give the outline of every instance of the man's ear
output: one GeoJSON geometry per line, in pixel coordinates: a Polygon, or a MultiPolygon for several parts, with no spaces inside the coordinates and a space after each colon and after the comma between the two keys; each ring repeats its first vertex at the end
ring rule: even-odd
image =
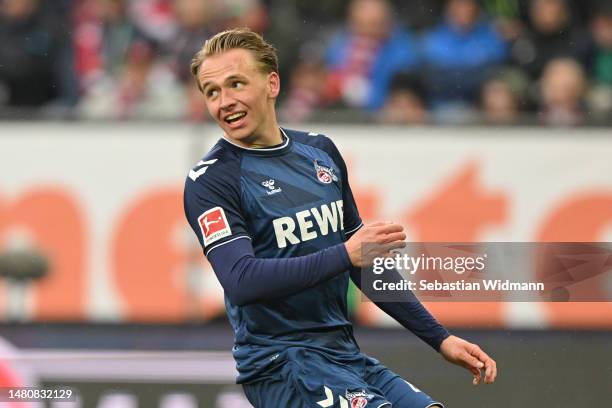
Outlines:
{"type": "Polygon", "coordinates": [[[277,98],[280,92],[280,78],[277,72],[272,72],[268,74],[268,96],[271,98],[277,98]]]}

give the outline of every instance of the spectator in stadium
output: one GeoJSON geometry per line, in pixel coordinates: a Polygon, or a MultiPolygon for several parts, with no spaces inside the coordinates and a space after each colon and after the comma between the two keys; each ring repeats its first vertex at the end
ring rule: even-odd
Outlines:
{"type": "Polygon", "coordinates": [[[73,20],[75,35],[74,41],[76,74],[78,78],[80,89],[86,89],[102,72],[101,46],[102,36],[101,17],[102,11],[101,2],[94,0],[85,0],[75,4],[73,14],[73,20]]]}
{"type": "Polygon", "coordinates": [[[200,121],[206,119],[203,101],[200,92],[194,92],[194,84],[188,69],[189,63],[194,53],[200,48],[202,39],[210,36],[220,25],[220,6],[215,0],[176,0],[173,4],[173,9],[176,27],[171,40],[167,42],[167,50],[172,56],[175,71],[181,86],[184,90],[186,102],[186,108],[185,117],[193,121],[200,121]]]}
{"type": "Polygon", "coordinates": [[[524,30],[524,25],[521,19],[521,4],[524,0],[482,0],[481,2],[483,10],[492,21],[498,31],[505,41],[515,41],[524,30]]]}
{"type": "Polygon", "coordinates": [[[423,36],[423,53],[426,66],[425,71],[425,84],[434,109],[438,111],[468,106],[477,100],[482,81],[488,71],[504,61],[506,54],[506,45],[491,23],[482,16],[477,0],[449,0],[446,5],[445,20],[423,36]]]}
{"type": "Polygon", "coordinates": [[[176,28],[174,6],[182,0],[129,0],[129,9],[131,17],[138,28],[148,38],[160,44],[163,44],[173,40],[176,28]]]}
{"type": "Polygon", "coordinates": [[[332,38],[326,52],[325,60],[330,73],[327,84],[327,94],[330,101],[341,101],[348,106],[373,110],[379,109],[384,104],[392,76],[398,72],[416,68],[418,61],[416,48],[411,35],[404,30],[394,25],[392,18],[393,13],[391,4],[386,0],[353,0],[348,7],[348,21],[345,28],[332,38]]]}
{"type": "Polygon", "coordinates": [[[443,11],[446,0],[422,0],[404,1],[392,0],[398,15],[397,19],[401,24],[414,30],[420,32],[433,26],[439,23],[439,18],[443,11]]]}
{"type": "Polygon", "coordinates": [[[589,105],[595,113],[603,118],[612,112],[612,4],[602,5],[595,13],[591,25],[591,30],[596,46],[596,52],[594,57],[593,70],[593,86],[589,96],[589,105]]]}
{"type": "Polygon", "coordinates": [[[591,26],[592,33],[596,46],[596,54],[593,66],[594,79],[597,83],[612,86],[612,3],[605,8],[601,8],[594,16],[591,26]]]}
{"type": "Polygon", "coordinates": [[[529,12],[530,27],[521,39],[516,41],[512,49],[512,55],[515,62],[529,73],[533,79],[539,78],[548,62],[555,58],[565,57],[574,59],[584,66],[588,66],[592,51],[592,44],[588,33],[577,21],[573,21],[571,11],[567,0],[534,0],[530,3],[529,12]]]}
{"type": "Polygon", "coordinates": [[[86,0],[77,4],[75,11],[76,47],[76,62],[82,91],[86,98],[90,90],[113,81],[121,74],[127,59],[130,46],[137,38],[144,38],[143,34],[135,24],[129,10],[130,2],[126,0],[86,0]]]}
{"type": "Polygon", "coordinates": [[[306,121],[312,117],[316,110],[326,105],[325,94],[325,85],[327,73],[323,64],[316,61],[311,61],[298,64],[290,74],[289,87],[288,93],[281,105],[279,114],[283,121],[291,123],[297,123],[306,121]]]}
{"type": "Polygon", "coordinates": [[[484,120],[487,124],[502,125],[506,125],[516,123],[519,117],[519,99],[516,90],[514,90],[509,82],[501,78],[493,78],[485,83],[481,92],[481,108],[484,120]]]}
{"type": "Polygon", "coordinates": [[[173,71],[164,61],[159,59],[157,46],[142,36],[133,40],[128,49],[125,63],[116,76],[107,76],[93,84],[88,90],[81,103],[81,113],[86,117],[94,118],[127,119],[169,119],[183,117],[187,111],[183,89],[177,81],[173,71]]]}
{"type": "Polygon", "coordinates": [[[100,18],[102,26],[102,34],[100,47],[101,59],[103,62],[103,69],[106,75],[116,75],[125,63],[130,45],[139,34],[127,11],[127,0],[107,0],[98,3],[100,8],[100,18]]]}
{"type": "Polygon", "coordinates": [[[379,114],[379,122],[386,124],[424,124],[428,122],[429,116],[425,100],[425,91],[421,82],[417,76],[413,74],[398,74],[393,78],[390,89],[389,96],[379,114]]]}
{"type": "Polygon", "coordinates": [[[246,27],[261,34],[266,30],[268,23],[268,14],[266,9],[261,0],[224,0],[220,5],[221,28],[225,29],[229,29],[237,27],[246,27]]]}
{"type": "Polygon", "coordinates": [[[182,81],[186,81],[191,78],[188,69],[190,59],[201,45],[202,38],[207,38],[219,27],[219,11],[217,4],[214,0],[176,0],[174,3],[174,11],[176,27],[175,34],[169,42],[170,51],[174,55],[179,77],[182,81]]]}
{"type": "Polygon", "coordinates": [[[542,119],[545,124],[557,126],[568,126],[577,125],[583,122],[585,118],[585,96],[587,83],[583,67],[575,60],[567,58],[552,59],[545,67],[541,80],[541,101],[540,112],[542,119]]]}
{"type": "Polygon", "coordinates": [[[5,0],[0,3],[0,105],[6,105],[15,108],[35,108],[48,106],[53,103],[69,105],[76,101],[76,87],[71,86],[74,77],[69,34],[61,29],[62,25],[61,16],[53,13],[46,13],[38,0],[5,0]]]}
{"type": "Polygon", "coordinates": [[[296,64],[313,61],[313,59],[320,60],[324,54],[326,46],[332,32],[341,24],[345,14],[348,0],[340,0],[310,1],[306,0],[266,0],[268,19],[265,35],[267,39],[273,43],[278,51],[280,75],[283,78],[290,78],[291,72],[296,64]]]}

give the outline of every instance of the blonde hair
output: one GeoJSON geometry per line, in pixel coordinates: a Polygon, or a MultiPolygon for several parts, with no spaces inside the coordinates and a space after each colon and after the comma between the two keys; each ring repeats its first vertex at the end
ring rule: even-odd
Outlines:
{"type": "Polygon", "coordinates": [[[264,73],[278,72],[278,59],[276,50],[272,45],[268,43],[258,34],[246,28],[240,28],[238,29],[232,29],[220,32],[207,40],[199,51],[195,54],[190,66],[192,75],[195,77],[198,88],[203,91],[199,82],[198,77],[200,66],[207,57],[225,52],[232,49],[244,49],[250,51],[253,55],[261,71],[264,73]]]}

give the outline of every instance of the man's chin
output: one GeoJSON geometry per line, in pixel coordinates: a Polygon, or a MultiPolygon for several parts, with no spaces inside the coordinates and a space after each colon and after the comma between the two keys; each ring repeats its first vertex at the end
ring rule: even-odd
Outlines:
{"type": "Polygon", "coordinates": [[[238,129],[225,129],[225,133],[226,137],[232,141],[237,142],[241,144],[248,144],[252,136],[252,132],[245,128],[240,128],[238,129]]]}

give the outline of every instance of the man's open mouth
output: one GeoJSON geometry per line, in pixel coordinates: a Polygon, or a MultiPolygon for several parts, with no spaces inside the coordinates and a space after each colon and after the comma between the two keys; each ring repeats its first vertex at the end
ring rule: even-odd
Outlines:
{"type": "Polygon", "coordinates": [[[246,117],[246,112],[238,112],[234,113],[225,117],[225,121],[230,124],[238,121],[244,117],[245,115],[246,117]]]}

